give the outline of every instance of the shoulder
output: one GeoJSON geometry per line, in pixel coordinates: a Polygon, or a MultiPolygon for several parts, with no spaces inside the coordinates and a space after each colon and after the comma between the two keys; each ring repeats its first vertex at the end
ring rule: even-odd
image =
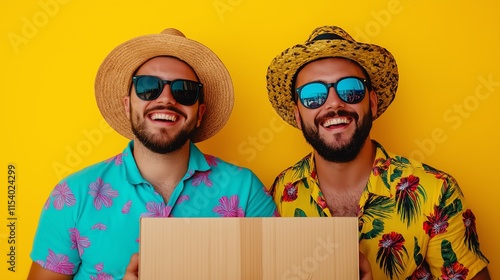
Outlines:
{"type": "Polygon", "coordinates": [[[121,154],[102,161],[88,166],[81,169],[69,175],[62,180],[67,181],[74,181],[85,180],[86,178],[93,177],[111,172],[119,168],[120,164],[116,164],[117,157],[121,155],[121,154]]]}
{"type": "Polygon", "coordinates": [[[271,190],[278,188],[286,183],[294,183],[310,176],[314,176],[314,172],[313,159],[312,161],[313,154],[309,153],[293,165],[280,172],[272,185],[271,190]]]}
{"type": "Polygon", "coordinates": [[[427,188],[432,188],[433,186],[440,189],[444,186],[458,186],[457,182],[451,174],[420,161],[386,151],[381,145],[377,143],[377,152],[372,171],[375,176],[385,177],[386,180],[393,182],[399,183],[403,180],[416,180],[427,188]]]}
{"type": "Polygon", "coordinates": [[[240,178],[244,178],[248,179],[250,177],[256,177],[253,171],[248,168],[232,163],[228,162],[217,157],[212,155],[204,154],[206,160],[210,168],[212,174],[217,174],[227,176],[231,180],[236,180],[240,178]]]}
{"type": "Polygon", "coordinates": [[[279,177],[286,175],[286,174],[295,173],[299,170],[310,170],[312,167],[312,158],[313,154],[309,153],[301,159],[294,164],[283,170],[278,176],[279,177]]]}
{"type": "Polygon", "coordinates": [[[100,180],[108,180],[112,178],[114,181],[120,178],[125,178],[123,174],[125,174],[125,161],[127,161],[126,157],[131,157],[133,161],[133,158],[131,154],[121,153],[110,158],[83,168],[61,179],[55,188],[67,188],[75,191],[78,189],[83,189],[87,187],[91,184],[100,180]]]}

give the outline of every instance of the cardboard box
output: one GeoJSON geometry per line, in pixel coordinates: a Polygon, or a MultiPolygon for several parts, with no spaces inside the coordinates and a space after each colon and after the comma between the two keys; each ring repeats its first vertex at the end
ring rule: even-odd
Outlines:
{"type": "Polygon", "coordinates": [[[190,280],[198,279],[219,280],[257,279],[261,280],[294,279],[316,279],[320,280],[329,279],[347,280],[359,278],[358,257],[358,221],[356,217],[334,218],[142,218],[141,223],[139,276],[141,280],[161,279],[190,280]]]}

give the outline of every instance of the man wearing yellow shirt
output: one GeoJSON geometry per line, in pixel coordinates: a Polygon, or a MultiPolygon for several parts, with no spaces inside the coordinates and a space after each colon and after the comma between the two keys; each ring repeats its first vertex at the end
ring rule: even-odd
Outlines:
{"type": "Polygon", "coordinates": [[[273,197],[282,216],[307,217],[353,216],[358,217],[360,250],[370,262],[374,279],[490,279],[487,267],[489,262],[480,250],[474,215],[467,203],[455,179],[450,175],[428,165],[386,151],[383,146],[369,137],[373,121],[388,108],[396,94],[399,76],[396,61],[389,51],[377,45],[358,42],[342,29],[335,26],[325,26],[315,29],[306,42],[288,48],[272,60],[267,73],[267,85],[270,102],[283,120],[302,131],[305,138],[314,150],[301,160],[278,175],[272,187],[273,197]]]}

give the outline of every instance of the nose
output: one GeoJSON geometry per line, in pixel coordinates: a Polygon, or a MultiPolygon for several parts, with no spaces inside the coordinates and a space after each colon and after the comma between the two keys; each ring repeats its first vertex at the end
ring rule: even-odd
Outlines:
{"type": "Polygon", "coordinates": [[[173,96],[171,91],[170,84],[165,83],[159,97],[156,100],[156,102],[160,103],[169,104],[176,104],[176,101],[173,96]]]}
{"type": "Polygon", "coordinates": [[[344,101],[340,99],[332,84],[330,85],[328,89],[328,92],[327,99],[325,102],[324,107],[325,105],[327,109],[335,109],[344,107],[345,105],[344,101]]]}

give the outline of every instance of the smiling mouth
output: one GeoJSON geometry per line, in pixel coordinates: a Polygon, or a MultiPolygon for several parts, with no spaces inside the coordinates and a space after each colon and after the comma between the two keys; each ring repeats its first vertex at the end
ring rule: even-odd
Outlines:
{"type": "Polygon", "coordinates": [[[324,121],[321,125],[325,128],[333,127],[337,127],[347,125],[351,123],[352,121],[352,119],[347,117],[338,117],[334,118],[330,118],[324,121]]]}
{"type": "Polygon", "coordinates": [[[171,114],[159,113],[155,113],[151,115],[150,118],[155,121],[168,122],[174,122],[177,120],[177,116],[171,114]]]}

